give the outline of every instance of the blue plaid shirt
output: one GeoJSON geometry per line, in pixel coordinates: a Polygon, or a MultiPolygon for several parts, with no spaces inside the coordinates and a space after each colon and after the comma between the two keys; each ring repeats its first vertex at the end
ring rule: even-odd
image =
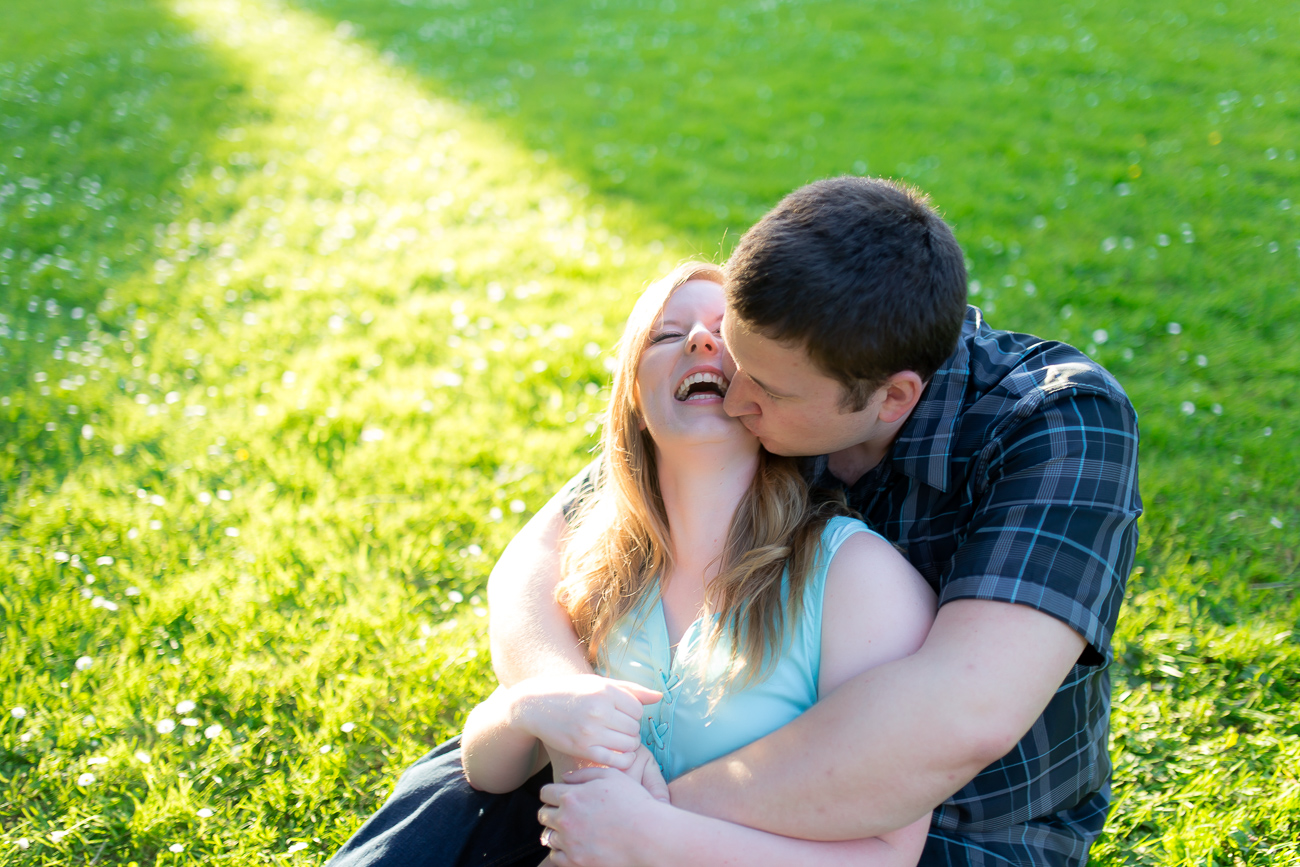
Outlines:
{"type": "MultiPolygon", "coordinates": [[[[803,471],[814,487],[843,489],[850,504],[872,527],[900,548],[936,591],[940,605],[956,599],[984,599],[1031,606],[1070,625],[1088,641],[1084,652],[1041,716],[1017,746],[936,809],[920,867],[1004,867],[1008,865],[1083,865],[1092,843],[1100,834],[1110,806],[1109,734],[1111,641],[1137,542],[1137,519],[1141,512],[1137,475],[1138,431],[1135,411],[1119,384],[1105,370],[1072,346],[988,327],[979,308],[970,307],[956,352],[934,376],[883,462],[848,487],[828,472],[826,456],[806,459],[803,471]]],[[[567,516],[592,485],[593,463],[574,480],[564,507],[567,516]]]]}
{"type": "Polygon", "coordinates": [[[1031,606],[1071,626],[1088,641],[1085,651],[1034,726],[1010,753],[983,771],[935,811],[921,865],[1081,865],[1101,831],[1110,806],[1108,749],[1111,641],[1135,552],[1140,504],[1137,469],[1138,437],[1136,414],[1121,387],[1103,368],[1069,345],[989,328],[977,307],[969,310],[957,351],[931,381],[885,460],[849,487],[828,473],[825,458],[808,459],[805,472],[816,486],[838,486],[872,527],[901,548],[938,594],[940,605],[956,599],[984,599],[1031,606]]]}

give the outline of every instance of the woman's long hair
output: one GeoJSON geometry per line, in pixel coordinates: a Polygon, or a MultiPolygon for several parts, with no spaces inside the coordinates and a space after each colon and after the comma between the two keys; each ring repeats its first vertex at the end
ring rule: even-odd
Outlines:
{"type": "MultiPolygon", "coordinates": [[[[650,285],[635,305],[618,347],[609,406],[594,473],[595,488],[583,501],[564,541],[562,577],[556,591],[593,663],[599,661],[611,629],[656,587],[656,577],[670,575],[674,564],[667,516],[661,493],[652,439],[641,427],[637,403],[637,371],[649,334],[673,291],[691,279],[723,283],[723,269],[708,263],[686,262],[650,285]]],[[[814,507],[795,460],[761,451],[757,471],[731,522],[718,573],[707,588],[707,608],[718,616],[706,645],[711,650],[725,634],[730,638],[730,662],[722,687],[751,683],[766,673],[784,641],[786,624],[799,617],[806,581],[813,568],[822,527],[832,514],[848,513],[841,500],[828,499],[814,507]],[[789,566],[788,590],[782,591],[782,577],[789,566]]]]}

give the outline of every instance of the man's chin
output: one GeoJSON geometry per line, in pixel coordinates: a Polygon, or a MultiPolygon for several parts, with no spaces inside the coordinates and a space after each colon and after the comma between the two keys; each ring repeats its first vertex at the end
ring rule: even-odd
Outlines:
{"type": "Polygon", "coordinates": [[[783,444],[762,436],[758,436],[759,441],[763,448],[770,453],[781,456],[800,456],[800,452],[794,450],[783,444]]]}

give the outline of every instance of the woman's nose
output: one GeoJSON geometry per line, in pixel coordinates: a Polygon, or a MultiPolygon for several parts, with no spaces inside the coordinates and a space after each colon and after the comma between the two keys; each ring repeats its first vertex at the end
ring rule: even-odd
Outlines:
{"type": "Polygon", "coordinates": [[[695,353],[699,352],[709,354],[717,353],[719,349],[719,341],[717,336],[710,331],[702,324],[698,324],[688,333],[687,348],[688,353],[695,353]]]}

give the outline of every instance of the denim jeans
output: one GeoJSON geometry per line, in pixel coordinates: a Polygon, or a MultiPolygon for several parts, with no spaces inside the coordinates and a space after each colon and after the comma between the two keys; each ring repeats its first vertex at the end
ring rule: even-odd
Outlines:
{"type": "Polygon", "coordinates": [[[549,853],[539,842],[542,829],[535,816],[541,805],[538,795],[541,787],[550,781],[551,770],[549,765],[516,791],[500,796],[471,789],[462,772],[459,736],[434,748],[404,773],[387,802],[356,832],[326,867],[536,867],[549,853]]]}

